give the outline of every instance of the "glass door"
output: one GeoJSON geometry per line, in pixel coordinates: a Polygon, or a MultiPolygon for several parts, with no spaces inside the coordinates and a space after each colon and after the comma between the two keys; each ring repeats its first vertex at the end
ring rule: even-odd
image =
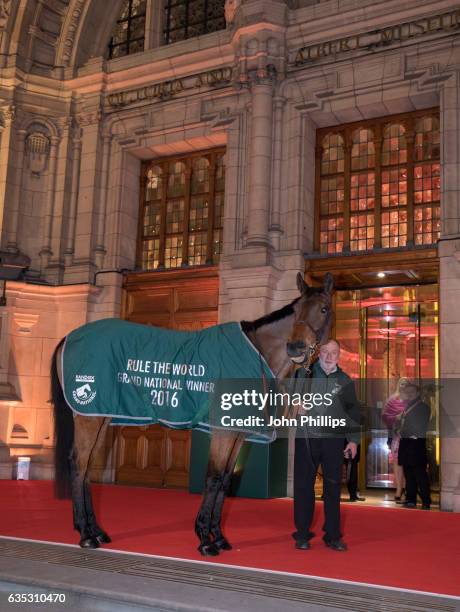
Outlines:
{"type": "MultiPolygon", "coordinates": [[[[437,374],[438,315],[436,302],[422,302],[405,301],[378,304],[366,307],[364,315],[365,323],[365,400],[369,411],[368,440],[366,456],[366,487],[393,487],[393,463],[398,460],[389,450],[387,442],[389,434],[381,417],[385,402],[396,390],[399,378],[408,378],[417,380],[435,379],[437,374]]],[[[436,458],[436,443],[433,449],[436,458]]],[[[431,435],[429,443],[433,441],[431,435]]]]}
{"type": "MultiPolygon", "coordinates": [[[[340,365],[344,371],[357,381],[360,398],[367,407],[366,432],[363,436],[362,443],[360,469],[360,485],[368,487],[388,488],[393,486],[393,462],[397,459],[392,457],[387,444],[388,432],[381,416],[385,402],[395,390],[399,378],[406,377],[417,379],[435,379],[438,375],[438,285],[385,287],[337,291],[335,295],[335,335],[341,346],[340,365]]],[[[434,417],[428,439],[432,485],[439,482],[439,439],[437,435],[435,401],[432,410],[434,417]]]]}

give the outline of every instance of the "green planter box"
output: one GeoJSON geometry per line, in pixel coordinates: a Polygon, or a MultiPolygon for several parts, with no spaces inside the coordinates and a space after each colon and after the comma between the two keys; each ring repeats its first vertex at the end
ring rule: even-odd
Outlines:
{"type": "MultiPolygon", "coordinates": [[[[258,498],[264,498],[285,497],[287,484],[288,439],[280,439],[271,444],[245,443],[240,453],[234,472],[230,494],[241,497],[258,498]]],[[[210,436],[202,432],[192,431],[192,438],[189,487],[190,493],[199,493],[203,491],[207,467],[210,436]]]]}

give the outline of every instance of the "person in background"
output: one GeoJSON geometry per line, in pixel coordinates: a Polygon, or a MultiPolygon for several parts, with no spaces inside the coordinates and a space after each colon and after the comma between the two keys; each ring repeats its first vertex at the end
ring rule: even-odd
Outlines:
{"type": "Polygon", "coordinates": [[[409,381],[404,387],[402,395],[408,402],[402,414],[398,417],[400,441],[398,455],[398,462],[403,468],[406,481],[406,500],[403,505],[408,508],[415,508],[418,492],[422,501],[422,509],[429,510],[431,504],[430,485],[427,470],[426,434],[430,419],[431,408],[421,399],[419,387],[414,383],[409,381]]]}
{"type": "Polygon", "coordinates": [[[350,498],[350,502],[365,501],[365,497],[361,497],[358,490],[358,464],[360,460],[360,443],[357,446],[357,452],[354,458],[351,458],[347,456],[345,457],[345,461],[347,477],[347,486],[350,498]]]}
{"type": "Polygon", "coordinates": [[[400,440],[400,436],[395,430],[395,426],[407,406],[408,402],[403,396],[405,387],[409,382],[407,378],[401,378],[398,382],[395,393],[391,396],[386,403],[382,414],[382,418],[389,431],[389,436],[391,440],[390,445],[390,449],[393,460],[393,470],[396,488],[395,499],[396,503],[403,503],[402,497],[405,487],[405,479],[403,467],[398,464],[398,455],[400,440]]]}

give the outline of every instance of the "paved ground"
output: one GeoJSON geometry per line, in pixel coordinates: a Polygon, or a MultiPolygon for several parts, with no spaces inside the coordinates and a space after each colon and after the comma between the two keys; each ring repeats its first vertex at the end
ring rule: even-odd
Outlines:
{"type": "Polygon", "coordinates": [[[127,554],[104,550],[86,551],[74,546],[47,544],[0,537],[0,612],[44,611],[123,612],[149,610],[157,611],[218,612],[222,611],[289,612],[310,610],[314,612],[329,612],[347,610],[358,612],[390,611],[395,612],[460,612],[460,598],[441,597],[401,590],[395,590],[272,572],[248,570],[234,567],[142,555],[127,554]],[[50,596],[62,599],[65,595],[65,602],[49,603],[50,596]],[[21,603],[21,596],[32,599],[32,603],[21,603]]]}

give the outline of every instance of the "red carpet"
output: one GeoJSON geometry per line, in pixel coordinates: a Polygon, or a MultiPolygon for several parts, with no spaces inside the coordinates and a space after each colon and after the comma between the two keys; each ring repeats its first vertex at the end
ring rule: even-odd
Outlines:
{"type": "MultiPolygon", "coordinates": [[[[402,509],[365,507],[346,504],[342,506],[344,534],[350,549],[347,553],[339,553],[325,548],[321,540],[322,504],[318,502],[314,530],[317,534],[310,551],[298,551],[293,548],[292,531],[292,501],[284,499],[270,500],[255,500],[232,498],[227,501],[224,519],[225,532],[235,549],[221,554],[214,562],[333,578],[460,596],[460,514],[455,514],[402,509]]],[[[195,516],[200,503],[200,496],[177,491],[104,485],[94,487],[95,506],[102,525],[112,537],[113,543],[104,547],[126,551],[198,560],[204,560],[196,550],[197,542],[193,530],[195,516]]],[[[74,544],[78,541],[72,526],[70,502],[55,500],[52,495],[52,483],[45,481],[2,481],[0,485],[1,535],[74,544]]]]}

